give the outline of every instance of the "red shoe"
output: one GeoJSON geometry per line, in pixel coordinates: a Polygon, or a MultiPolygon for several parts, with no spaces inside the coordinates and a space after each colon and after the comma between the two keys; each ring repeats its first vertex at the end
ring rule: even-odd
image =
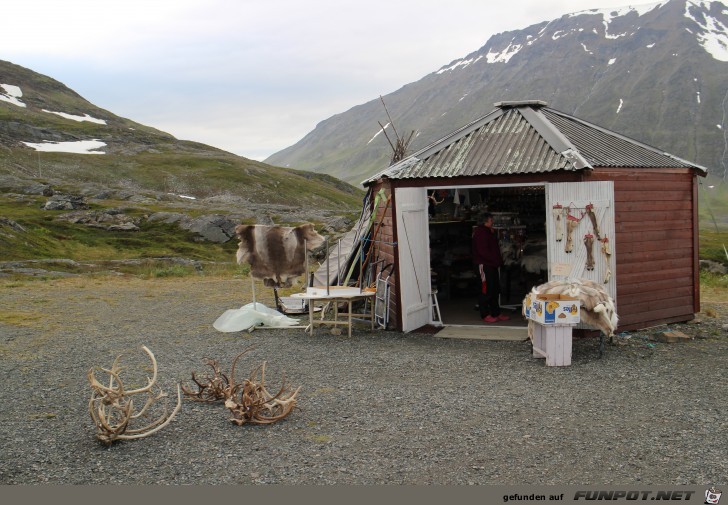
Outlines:
{"type": "Polygon", "coordinates": [[[506,321],[511,319],[510,317],[504,314],[500,314],[502,315],[497,316],[497,319],[501,321],[506,321]]]}
{"type": "Polygon", "coordinates": [[[489,323],[494,323],[498,321],[498,318],[489,315],[484,318],[483,319],[484,322],[489,323]]]}

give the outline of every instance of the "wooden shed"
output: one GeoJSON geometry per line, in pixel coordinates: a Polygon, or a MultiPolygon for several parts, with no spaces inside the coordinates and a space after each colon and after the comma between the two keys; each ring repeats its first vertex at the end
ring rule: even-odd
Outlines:
{"type": "Polygon", "coordinates": [[[470,255],[470,239],[477,212],[487,211],[493,213],[506,263],[501,273],[501,305],[514,311],[510,325],[526,325],[520,316],[521,301],[532,286],[557,278],[587,278],[602,283],[614,298],[620,320],[618,331],[638,329],[665,323],[691,320],[699,310],[698,223],[697,176],[706,176],[707,169],[656,148],[549,107],[544,101],[497,102],[493,111],[389,167],[362,183],[374,194],[383,190],[391,201],[374,209],[377,234],[371,238],[378,259],[395,266],[390,281],[389,328],[407,332],[438,322],[432,301],[437,298],[443,324],[483,325],[474,306],[477,300],[477,281],[470,255]],[[573,248],[566,247],[569,237],[573,248]]]}

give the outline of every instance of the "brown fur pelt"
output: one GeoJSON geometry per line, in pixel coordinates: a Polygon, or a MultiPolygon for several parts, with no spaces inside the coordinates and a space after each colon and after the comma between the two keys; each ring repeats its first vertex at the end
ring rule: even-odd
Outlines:
{"type": "Polygon", "coordinates": [[[305,272],[305,260],[307,252],[320,246],[326,240],[315,231],[313,224],[308,223],[295,227],[290,227],[259,225],[238,225],[234,230],[239,239],[238,250],[236,255],[238,264],[247,263],[251,265],[251,274],[254,278],[263,280],[266,286],[274,287],[290,287],[295,279],[305,272]]]}

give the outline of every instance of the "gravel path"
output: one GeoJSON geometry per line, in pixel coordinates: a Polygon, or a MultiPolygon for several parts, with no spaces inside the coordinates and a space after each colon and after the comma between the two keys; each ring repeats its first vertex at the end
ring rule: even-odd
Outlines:
{"type": "Polygon", "coordinates": [[[323,327],[310,337],[301,328],[220,334],[210,325],[223,311],[251,301],[240,296],[243,281],[196,278],[160,280],[74,278],[40,282],[4,282],[0,284],[0,381],[0,484],[519,484],[542,485],[645,484],[700,485],[724,482],[728,474],[726,409],[728,360],[727,304],[711,304],[698,323],[673,327],[697,337],[693,341],[672,344],[652,342],[643,334],[629,334],[598,357],[597,339],[575,340],[572,367],[556,368],[530,357],[528,343],[444,339],[425,333],[370,332],[358,327],[352,337],[336,336],[323,327]],[[268,426],[234,425],[225,407],[186,401],[170,426],[145,439],[106,446],[96,440],[87,407],[90,390],[85,373],[95,365],[109,367],[116,355],[125,350],[125,364],[144,364],[141,344],[151,348],[159,362],[159,386],[171,394],[177,381],[189,384],[191,371],[205,372],[204,357],[216,358],[226,372],[234,356],[252,344],[256,347],[239,362],[240,377],[267,360],[267,382],[274,390],[284,374],[292,386],[301,386],[299,408],[283,421],[268,426]]]}

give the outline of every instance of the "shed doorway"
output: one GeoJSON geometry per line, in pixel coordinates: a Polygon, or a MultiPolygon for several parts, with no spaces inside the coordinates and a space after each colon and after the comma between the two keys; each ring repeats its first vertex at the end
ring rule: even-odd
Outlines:
{"type": "Polygon", "coordinates": [[[476,222],[476,213],[485,210],[492,213],[503,236],[502,248],[506,262],[501,275],[502,295],[501,304],[513,319],[487,326],[525,326],[526,322],[521,316],[521,302],[531,287],[555,278],[583,278],[602,283],[617,305],[616,288],[616,253],[601,254],[600,242],[592,242],[591,249],[586,242],[586,235],[608,242],[611,251],[615,251],[614,181],[596,181],[513,185],[414,187],[395,188],[399,272],[397,285],[402,317],[402,331],[407,332],[435,322],[431,295],[435,290],[443,325],[484,325],[476,308],[478,290],[477,277],[470,255],[470,238],[476,222]],[[568,233],[559,230],[567,219],[573,217],[577,221],[568,233]],[[591,209],[599,232],[586,217],[587,209],[591,209]]]}
{"type": "Polygon", "coordinates": [[[501,312],[512,317],[509,321],[499,322],[498,326],[526,326],[526,321],[521,318],[521,302],[532,286],[546,282],[548,274],[546,215],[546,194],[544,185],[521,185],[517,186],[484,186],[478,187],[428,188],[428,220],[431,286],[437,297],[443,325],[482,325],[478,305],[479,278],[472,262],[471,237],[479,214],[486,211],[492,214],[504,261],[501,271],[501,312]]]}

